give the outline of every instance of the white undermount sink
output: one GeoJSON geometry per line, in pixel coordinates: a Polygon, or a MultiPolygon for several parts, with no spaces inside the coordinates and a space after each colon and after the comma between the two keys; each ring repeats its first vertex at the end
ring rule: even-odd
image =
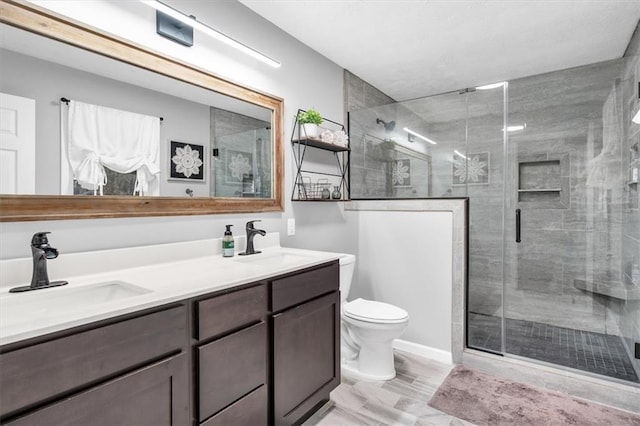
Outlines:
{"type": "Polygon", "coordinates": [[[152,292],[150,290],[122,281],[110,281],[75,287],[70,284],[62,287],[47,288],[20,293],[8,293],[0,296],[0,319],[5,326],[26,321],[34,322],[41,318],[65,312],[69,310],[102,304],[116,301],[152,292]]]}

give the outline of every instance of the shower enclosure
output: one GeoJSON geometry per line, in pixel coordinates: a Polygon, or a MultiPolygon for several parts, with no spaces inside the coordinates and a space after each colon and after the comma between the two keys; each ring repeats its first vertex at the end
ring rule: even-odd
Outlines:
{"type": "Polygon", "coordinates": [[[267,198],[271,196],[271,145],[270,141],[271,135],[270,128],[264,126],[260,128],[219,136],[215,140],[215,145],[218,150],[218,155],[215,159],[217,165],[212,170],[212,179],[214,183],[212,196],[240,197],[249,198],[267,198]]]}
{"type": "Polygon", "coordinates": [[[469,197],[467,346],[511,357],[521,357],[637,385],[640,360],[634,358],[635,345],[640,341],[640,217],[637,181],[639,126],[630,120],[638,98],[629,62],[626,58],[497,84],[350,112],[352,199],[469,197]],[[397,122],[392,132],[376,120],[397,122]]]}
{"type": "Polygon", "coordinates": [[[271,197],[272,178],[271,159],[272,152],[271,131],[270,123],[256,118],[219,108],[210,107],[210,141],[214,150],[213,163],[210,169],[210,196],[222,197],[267,198],[271,197]]]}

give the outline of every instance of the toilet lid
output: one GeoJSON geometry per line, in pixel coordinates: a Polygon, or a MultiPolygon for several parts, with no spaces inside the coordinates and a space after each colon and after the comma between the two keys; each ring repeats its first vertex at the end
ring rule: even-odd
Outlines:
{"type": "Polygon", "coordinates": [[[390,304],[359,298],[344,305],[344,314],[351,318],[367,322],[383,322],[387,323],[402,322],[408,318],[408,314],[405,310],[390,304]]]}

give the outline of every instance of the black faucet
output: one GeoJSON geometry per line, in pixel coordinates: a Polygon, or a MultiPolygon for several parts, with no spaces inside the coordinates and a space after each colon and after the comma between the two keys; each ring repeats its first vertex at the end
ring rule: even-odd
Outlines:
{"type": "Polygon", "coordinates": [[[247,222],[246,227],[246,248],[245,252],[238,254],[241,255],[249,255],[261,253],[261,251],[257,251],[254,249],[253,240],[256,234],[259,234],[265,237],[266,233],[264,230],[254,228],[254,222],[260,222],[260,220],[254,220],[247,222]]]}
{"type": "Polygon", "coordinates": [[[50,282],[48,276],[46,259],[54,259],[58,257],[59,251],[49,245],[47,235],[51,232],[39,232],[33,235],[31,243],[31,247],[33,259],[33,269],[31,283],[30,285],[11,288],[9,292],[21,292],[59,286],[68,284],[68,281],[58,281],[50,282]]]}

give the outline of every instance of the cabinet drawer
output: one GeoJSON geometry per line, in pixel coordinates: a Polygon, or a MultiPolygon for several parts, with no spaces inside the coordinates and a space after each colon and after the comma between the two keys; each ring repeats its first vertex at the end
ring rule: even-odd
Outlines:
{"type": "Polygon", "coordinates": [[[187,342],[186,320],[186,310],[184,306],[177,307],[104,326],[9,352],[0,355],[0,415],[5,415],[21,408],[74,389],[160,357],[185,346],[187,342]]]}
{"type": "Polygon", "coordinates": [[[179,355],[159,362],[85,391],[6,423],[7,426],[71,426],[104,425],[114,426],[145,425],[188,425],[190,421],[188,409],[188,393],[184,391],[188,385],[186,355],[179,355]]]}
{"type": "Polygon", "coordinates": [[[198,365],[199,421],[203,421],[260,386],[266,383],[267,367],[268,328],[266,323],[262,322],[207,344],[197,349],[198,365]]]}
{"type": "Polygon", "coordinates": [[[263,385],[243,398],[237,401],[230,406],[203,423],[202,426],[241,426],[254,425],[256,426],[268,424],[268,399],[267,386],[263,385]]]}
{"type": "Polygon", "coordinates": [[[272,311],[275,312],[294,306],[316,297],[339,289],[339,263],[336,261],[329,265],[276,280],[272,281],[272,311]]]}
{"type": "Polygon", "coordinates": [[[197,319],[196,339],[205,339],[262,320],[267,311],[267,287],[265,283],[256,286],[224,294],[196,302],[197,319]]]}

